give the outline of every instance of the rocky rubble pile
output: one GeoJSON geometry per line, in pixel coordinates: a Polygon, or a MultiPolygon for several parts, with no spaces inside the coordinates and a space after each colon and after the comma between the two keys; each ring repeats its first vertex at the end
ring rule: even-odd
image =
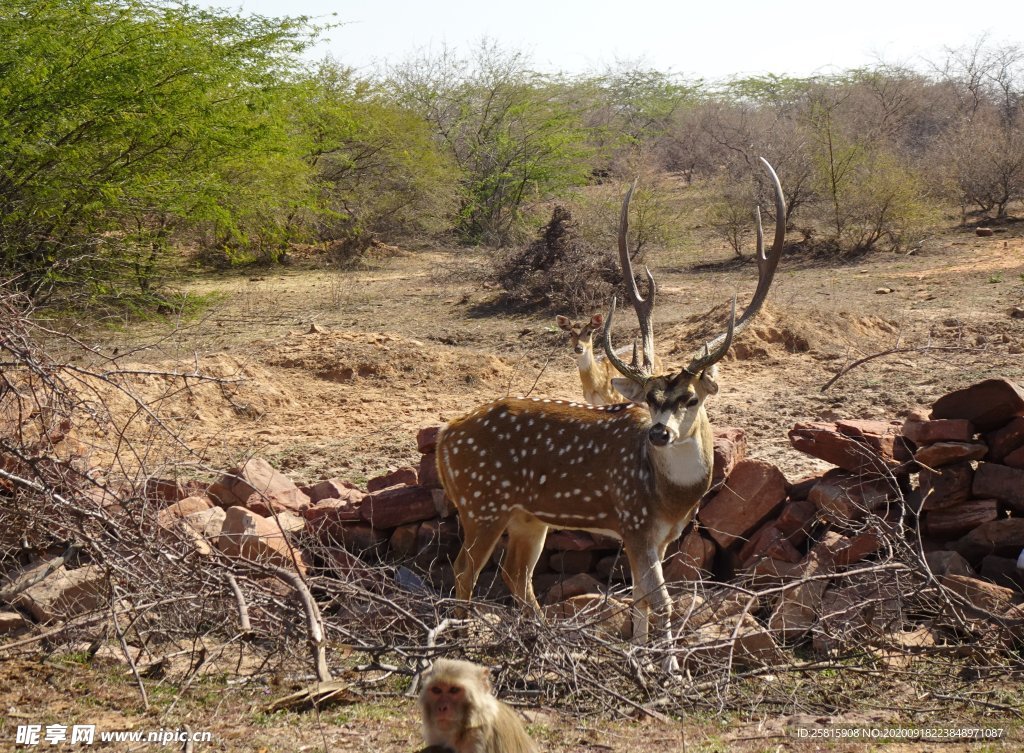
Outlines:
{"type": "MultiPolygon", "coordinates": [[[[816,648],[828,651],[838,636],[852,636],[859,630],[906,632],[899,582],[887,576],[884,564],[898,548],[921,553],[933,577],[986,616],[1021,629],[1024,577],[1016,559],[1024,546],[1024,390],[1007,380],[988,380],[947,395],[901,422],[855,420],[798,424],[788,433],[793,447],[836,466],[823,474],[791,482],[771,463],[747,458],[744,431],[732,427],[715,430],[715,485],[702,502],[695,522],[668,550],[664,573],[674,592],[680,621],[714,646],[724,634],[737,640],[740,655],[775,655],[778,640],[812,639],[816,648]],[[752,599],[712,584],[729,583],[762,590],[767,595],[752,599]]],[[[253,458],[210,485],[153,479],[145,497],[163,502],[153,524],[154,535],[191,547],[201,556],[241,557],[314,575],[320,573],[448,593],[452,584],[452,563],[460,547],[459,517],[439,484],[434,455],[438,426],[418,431],[419,466],[396,469],[359,487],[343,479],[327,479],[301,487],[261,458],[253,458]]],[[[552,617],[604,614],[613,632],[627,638],[631,631],[627,598],[616,598],[629,578],[628,565],[616,539],[579,531],[551,531],[535,574],[535,589],[552,617]]],[[[89,568],[61,569],[28,588],[17,588],[18,579],[32,579],[34,570],[11,573],[0,583],[0,592],[17,592],[7,605],[0,605],[0,631],[18,629],[26,617],[42,622],[64,618],[94,603],[103,585],[89,581],[89,568]]],[[[484,596],[507,595],[498,573],[503,549],[499,546],[479,583],[484,596]]],[[[936,640],[910,631],[915,640],[936,640]]]]}

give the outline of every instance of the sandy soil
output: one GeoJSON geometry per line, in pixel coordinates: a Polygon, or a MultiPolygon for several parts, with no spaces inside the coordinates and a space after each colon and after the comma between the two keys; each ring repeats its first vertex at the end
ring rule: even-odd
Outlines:
{"type": "MultiPolygon", "coordinates": [[[[498,293],[481,280],[484,257],[475,251],[402,252],[361,271],[327,272],[292,267],[255,276],[208,277],[189,285],[197,295],[217,294],[221,301],[208,315],[173,334],[147,333],[155,345],[127,357],[148,368],[199,369],[216,376],[241,378],[239,383],[175,390],[158,377],[136,386],[150,398],[164,396],[159,408],[215,466],[240,455],[261,454],[300,480],[339,476],[359,482],[386,469],[417,461],[414,437],[419,427],[449,420],[479,404],[510,393],[579,399],[579,386],[571,353],[551,314],[501,314],[498,293]]],[[[932,241],[912,256],[874,255],[853,263],[833,265],[784,257],[767,305],[721,366],[722,392],[707,403],[713,423],[743,427],[749,434],[751,455],[775,462],[793,479],[819,466],[790,448],[786,433],[795,421],[859,417],[898,419],[952,389],[994,375],[1024,381],[1024,319],[1010,317],[1014,307],[1024,305],[1024,226],[1013,226],[989,239],[958,230],[932,241]],[[905,349],[855,368],[825,392],[821,388],[839,370],[859,358],[896,348],[905,349]]],[[[659,353],[669,363],[682,364],[696,347],[725,327],[728,297],[736,293],[742,306],[757,280],[753,263],[736,263],[721,250],[656,268],[660,292],[654,325],[659,353]]],[[[631,335],[619,316],[615,341],[628,343],[631,335]]],[[[125,349],[123,334],[107,344],[125,349]]],[[[130,335],[134,344],[144,335],[138,328],[130,335]]]]}

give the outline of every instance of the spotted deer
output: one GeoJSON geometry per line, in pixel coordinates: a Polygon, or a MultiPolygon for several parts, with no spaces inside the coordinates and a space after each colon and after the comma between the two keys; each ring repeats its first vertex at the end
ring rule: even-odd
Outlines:
{"type": "MultiPolygon", "coordinates": [[[[610,405],[623,402],[623,397],[612,385],[612,380],[620,373],[603,354],[595,355],[593,339],[594,334],[603,332],[604,316],[599,313],[594,313],[589,321],[576,322],[563,315],[556,316],[556,325],[569,335],[569,339],[575,355],[584,397],[586,403],[596,406],[610,405]]],[[[655,370],[661,370],[661,361],[655,356],[655,370]]]]}
{"type": "Polygon", "coordinates": [[[632,187],[623,199],[618,236],[619,253],[629,297],[641,322],[642,362],[634,349],[633,364],[626,364],[613,352],[610,335],[616,302],[613,297],[602,341],[605,354],[620,374],[612,383],[631,402],[603,407],[550,399],[500,399],[448,424],[439,437],[436,457],[443,486],[460,513],[464,542],[455,564],[456,597],[468,602],[478,577],[503,532],[509,532],[502,576],[515,598],[528,608],[539,609],[531,579],[549,528],[591,530],[621,538],[633,576],[635,640],[646,642],[649,620],[655,620],[661,638],[671,639],[670,601],[661,566],[667,548],[691,521],[699,500],[710,486],[713,463],[712,429],[703,402],[719,390],[716,365],[726,354],[735,336],[746,328],[765,300],[781,255],[785,232],[785,205],[781,187],[773,168],[763,160],[774,189],[776,226],[773,248],[765,255],[759,210],[756,214],[758,283],[750,304],[737,320],[734,300],[725,332],[708,343],[680,370],[655,374],[652,318],[656,289],[653,276],[647,269],[647,299],[640,297],[627,250],[628,211],[632,187]]]}

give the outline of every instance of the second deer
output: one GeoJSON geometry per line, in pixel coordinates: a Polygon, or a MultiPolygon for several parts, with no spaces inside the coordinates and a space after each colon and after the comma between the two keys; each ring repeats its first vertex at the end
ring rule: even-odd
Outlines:
{"type": "MultiPolygon", "coordinates": [[[[612,379],[618,376],[619,372],[612,363],[602,354],[595,354],[593,338],[596,333],[603,338],[604,316],[596,312],[588,322],[576,322],[563,315],[556,316],[556,325],[568,334],[575,356],[584,398],[587,403],[596,406],[612,405],[623,402],[625,398],[612,386],[612,379]]],[[[654,369],[659,370],[663,367],[660,359],[655,355],[654,369]]]]}

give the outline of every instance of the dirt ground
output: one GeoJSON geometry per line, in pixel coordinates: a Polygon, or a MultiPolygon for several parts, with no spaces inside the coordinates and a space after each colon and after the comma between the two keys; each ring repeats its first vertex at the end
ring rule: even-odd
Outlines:
{"type": "MultiPolygon", "coordinates": [[[[505,314],[496,303],[498,292],[485,284],[483,252],[462,249],[395,252],[356,271],[317,271],[302,260],[267,272],[202,277],[188,284],[188,291],[218,300],[199,321],[184,324],[171,334],[151,324],[98,335],[104,350],[121,353],[121,366],[201,371],[242,381],[172,390],[162,377],[139,377],[135,388],[155,400],[161,418],[177,427],[211,469],[249,455],[261,455],[300,482],[336,476],[359,483],[390,468],[417,463],[416,429],[455,418],[478,404],[510,393],[579,399],[579,385],[568,347],[551,314],[505,314]]],[[[1024,225],[1007,225],[989,239],[956,229],[931,239],[911,255],[878,254],[839,264],[784,256],[767,306],[721,367],[722,392],[707,403],[713,423],[747,430],[750,456],[776,462],[792,481],[822,466],[788,447],[787,431],[796,421],[862,417],[897,420],[951,390],[989,376],[1024,381],[1024,320],[1010,314],[1024,303],[1024,225]],[[859,358],[898,348],[902,351],[867,361],[823,391],[823,384],[859,358]]],[[[169,718],[187,717],[193,729],[215,726],[219,741],[197,750],[259,751],[413,751],[418,732],[410,700],[346,706],[325,716],[265,715],[251,692],[219,685],[210,698],[193,692],[169,718]]],[[[767,716],[761,720],[719,718],[607,724],[567,719],[540,711],[537,717],[547,751],[594,751],[652,751],[940,751],[1021,750],[1019,726],[1000,742],[922,744],[800,739],[794,729],[813,720],[767,716]]],[[[680,365],[694,349],[724,326],[728,299],[735,293],[743,306],[757,281],[753,263],[736,263],[723,248],[652,259],[660,290],[654,325],[660,356],[680,365]]],[[[49,716],[89,717],[77,698],[84,693],[109,726],[160,727],[162,709],[143,712],[129,682],[91,669],[53,665],[52,660],[0,671],[0,706],[8,716],[0,741],[26,714],[44,708],[49,716]],[[51,708],[55,694],[69,697],[61,709],[51,708]]],[[[892,711],[827,721],[833,725],[878,726],[890,721],[892,711]]],[[[936,706],[935,724],[979,720],[978,714],[936,706]]],[[[625,313],[617,318],[616,342],[629,343],[625,313]]],[[[984,726],[1002,726],[991,717],[984,726]]]]}
{"type": "MultiPolygon", "coordinates": [[[[502,313],[496,292],[483,278],[486,260],[480,251],[400,251],[359,271],[315,271],[300,262],[258,275],[209,276],[189,284],[190,292],[220,299],[205,317],[169,335],[139,327],[107,337],[110,350],[146,346],[127,358],[152,368],[192,369],[243,380],[236,385],[209,385],[174,393],[157,377],[136,385],[174,422],[213,465],[246,454],[261,454],[299,481],[339,476],[358,483],[388,468],[418,462],[414,439],[417,428],[450,420],[481,403],[510,393],[579,399],[579,385],[571,352],[551,313],[530,315],[502,313]]],[[[1024,227],[1021,223],[985,239],[960,229],[931,240],[912,255],[877,254],[843,264],[784,257],[765,308],[720,366],[722,391],[707,403],[712,422],[746,429],[750,455],[777,463],[792,480],[820,466],[790,448],[786,433],[795,421],[862,417],[896,420],[951,390],[994,375],[1024,382],[1024,320],[1010,314],[1024,303],[1024,227]],[[859,358],[898,348],[903,349],[855,368],[826,391],[821,388],[841,369],[859,358]]],[[[724,329],[730,296],[744,306],[757,280],[754,263],[736,263],[723,248],[653,260],[659,286],[655,331],[658,352],[669,364],[681,365],[703,341],[724,329]]],[[[631,342],[631,312],[616,317],[616,343],[631,342]]]]}

